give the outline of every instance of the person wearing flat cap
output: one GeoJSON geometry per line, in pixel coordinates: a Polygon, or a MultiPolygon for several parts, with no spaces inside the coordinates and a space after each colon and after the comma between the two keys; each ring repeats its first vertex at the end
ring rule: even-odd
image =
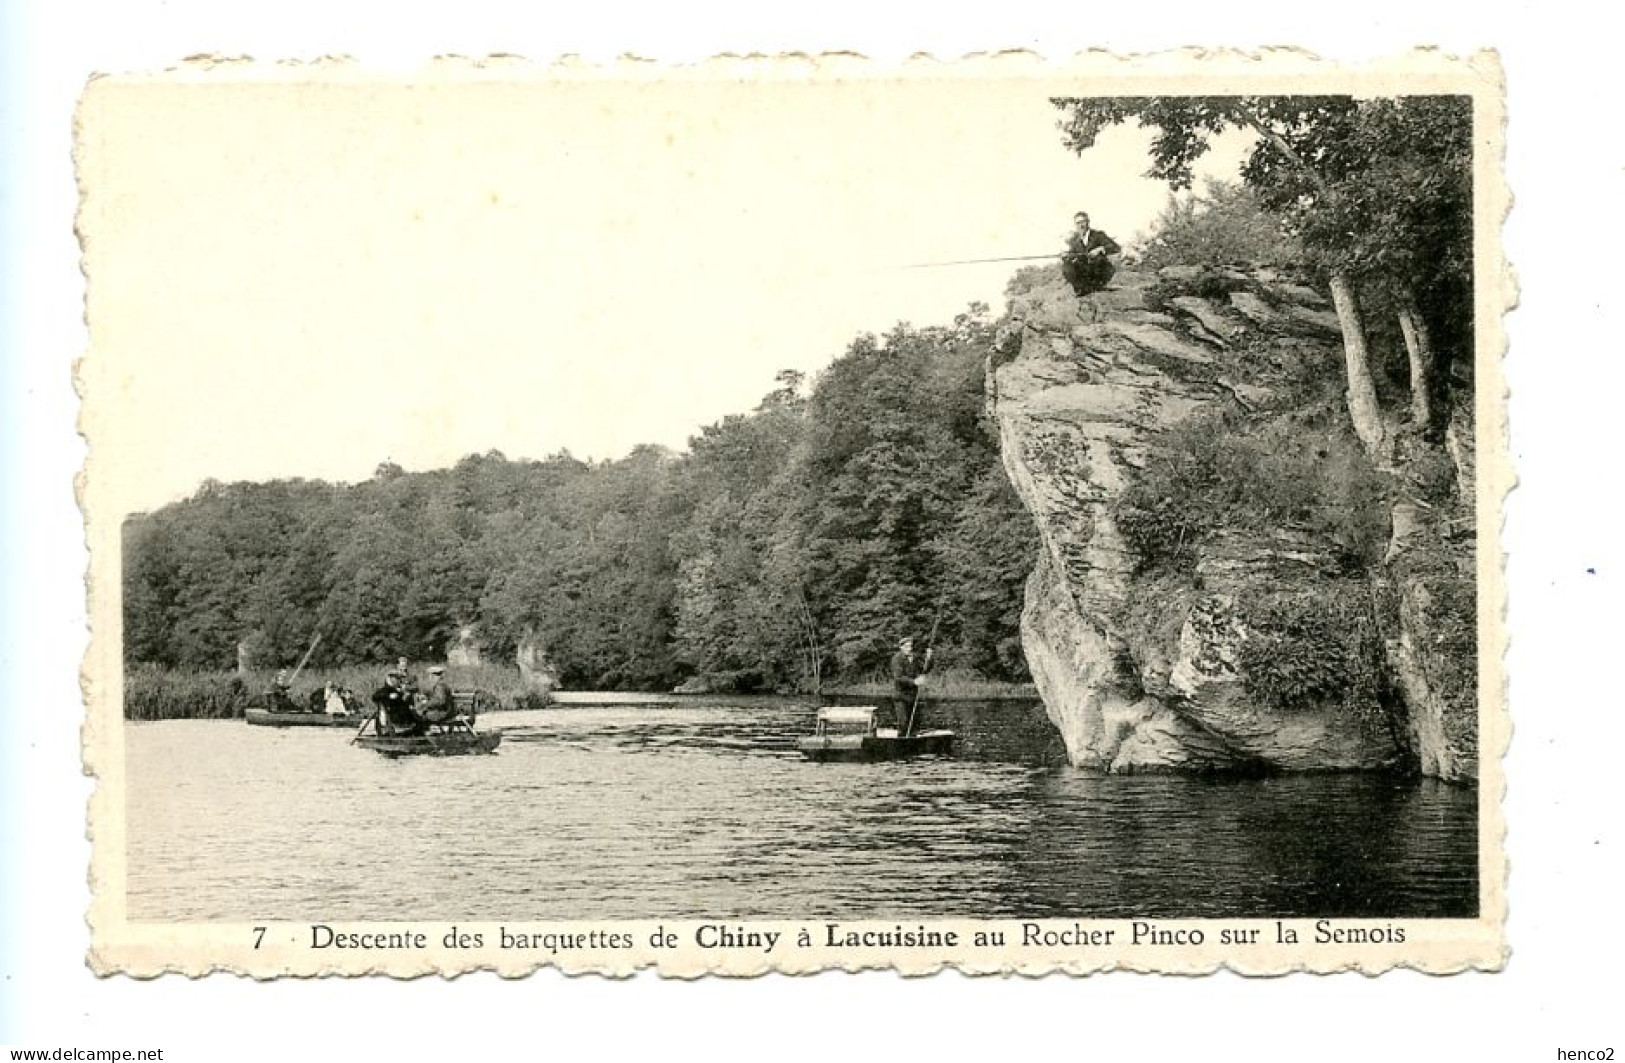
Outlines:
{"type": "Polygon", "coordinates": [[[896,718],[899,737],[906,737],[919,726],[918,708],[919,692],[930,666],[931,650],[927,650],[923,660],[915,656],[913,637],[905,637],[900,641],[898,650],[891,659],[891,670],[894,686],[893,711],[896,718]]]}
{"type": "Polygon", "coordinates": [[[455,698],[451,688],[445,679],[445,667],[436,665],[429,668],[430,688],[425,699],[419,708],[424,719],[433,724],[446,724],[453,720],[457,712],[455,698]]]}

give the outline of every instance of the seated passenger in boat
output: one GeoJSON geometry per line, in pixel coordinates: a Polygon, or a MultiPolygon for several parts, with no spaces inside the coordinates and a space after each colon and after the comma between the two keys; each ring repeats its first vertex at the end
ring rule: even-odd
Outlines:
{"type": "Polygon", "coordinates": [[[397,659],[396,670],[401,677],[403,689],[410,695],[415,695],[419,693],[419,685],[417,677],[410,669],[410,663],[408,657],[402,656],[397,659]]]}
{"type": "Polygon", "coordinates": [[[417,708],[425,720],[432,724],[448,724],[457,716],[457,708],[454,693],[444,677],[445,669],[441,666],[433,666],[428,670],[431,678],[431,685],[429,691],[417,708]]]}
{"type": "Polygon", "coordinates": [[[378,733],[384,735],[411,736],[427,733],[428,725],[416,712],[411,693],[405,688],[405,677],[399,670],[393,670],[386,676],[386,683],[375,692],[372,699],[379,711],[377,721],[378,733]]]}
{"type": "Polygon", "coordinates": [[[278,672],[268,687],[265,694],[265,703],[268,710],[275,712],[293,713],[303,711],[291,696],[287,674],[285,670],[278,672]]]}
{"type": "Polygon", "coordinates": [[[348,714],[349,708],[338,685],[329,681],[325,686],[323,693],[323,710],[329,715],[340,716],[348,714]]]}

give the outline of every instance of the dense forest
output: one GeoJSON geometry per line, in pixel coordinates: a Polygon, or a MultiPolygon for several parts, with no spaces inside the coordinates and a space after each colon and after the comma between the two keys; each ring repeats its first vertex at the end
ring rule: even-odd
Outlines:
{"type": "Polygon", "coordinates": [[[1002,471],[983,396],[984,365],[995,327],[980,304],[946,327],[897,327],[883,337],[861,336],[813,382],[787,371],[755,410],[706,426],[681,455],[647,445],[616,461],[588,462],[563,453],[538,461],[472,454],[449,469],[412,473],[386,463],[366,482],[205,483],[191,499],[128,519],[124,529],[125,664],[208,671],[235,668],[240,646],[257,666],[292,664],[319,633],[314,667],[375,663],[394,656],[440,660],[463,631],[471,631],[488,660],[509,661],[526,636],[545,653],[561,685],[574,689],[664,689],[696,678],[720,690],[804,689],[872,678],[884,665],[898,636],[934,633],[939,660],[966,673],[1001,681],[1026,678],[1017,631],[1023,583],[1036,549],[1035,533],[1002,471]]]}

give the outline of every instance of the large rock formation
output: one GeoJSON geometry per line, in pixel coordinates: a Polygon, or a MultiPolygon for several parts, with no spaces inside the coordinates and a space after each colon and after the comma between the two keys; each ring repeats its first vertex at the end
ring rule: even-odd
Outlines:
{"type": "MultiPolygon", "coordinates": [[[[1374,581],[1385,624],[1383,649],[1406,708],[1401,738],[1423,773],[1449,779],[1476,779],[1478,738],[1475,522],[1471,506],[1460,506],[1452,510],[1423,506],[1403,498],[1393,506],[1393,532],[1382,567],[1374,581]]],[[[1470,499],[1474,473],[1473,423],[1470,405],[1462,404],[1446,435],[1447,462],[1435,457],[1433,479],[1447,478],[1460,495],[1470,499]]],[[[1427,461],[1414,463],[1420,475],[1426,477],[1427,461]]]]}
{"type": "Polygon", "coordinates": [[[447,664],[457,667],[478,667],[484,664],[484,655],[475,627],[470,624],[463,624],[459,626],[457,638],[447,647],[446,654],[447,664]]]}
{"type": "Polygon", "coordinates": [[[1355,444],[1330,403],[1313,404],[1342,360],[1337,322],[1324,296],[1305,283],[1272,272],[1180,269],[1154,274],[1121,272],[1113,289],[1079,300],[1057,279],[1015,296],[988,373],[989,399],[1009,476],[1037,524],[1043,548],[1027,587],[1022,633],[1029,666],[1074,764],[1118,772],[1170,770],[1323,770],[1415,767],[1448,778],[1473,777],[1476,709],[1456,658],[1442,668],[1436,605],[1471,585],[1470,540],[1466,575],[1438,563],[1463,551],[1421,521],[1396,520],[1388,557],[1366,569],[1352,567],[1346,532],[1326,522],[1243,519],[1203,527],[1199,540],[1172,543],[1176,564],[1152,564],[1118,520],[1119,501],[1149,463],[1179,461],[1165,446],[1171,430],[1223,417],[1259,435],[1259,446],[1306,446],[1332,464],[1355,444]],[[1311,639],[1322,631],[1335,666],[1322,678],[1292,638],[1311,639]],[[1305,619],[1310,636],[1295,628],[1267,625],[1282,613],[1305,619]]]}
{"type": "Polygon", "coordinates": [[[546,648],[533,630],[526,627],[516,648],[515,661],[523,686],[528,693],[547,697],[557,685],[557,672],[548,655],[546,648]]]}

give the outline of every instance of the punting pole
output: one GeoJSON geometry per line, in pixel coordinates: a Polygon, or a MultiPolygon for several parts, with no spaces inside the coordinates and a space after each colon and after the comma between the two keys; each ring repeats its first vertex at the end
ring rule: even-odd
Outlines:
{"type": "Polygon", "coordinates": [[[297,677],[310,658],[319,643],[321,636],[319,631],[315,636],[310,646],[290,676],[288,681],[290,685],[297,677]]]}
{"type": "MultiPolygon", "coordinates": [[[[940,626],[944,598],[939,596],[931,630],[928,637],[925,658],[925,667],[921,674],[928,674],[932,655],[934,648],[934,641],[940,626]]],[[[917,707],[922,695],[921,688],[916,684],[916,694],[911,704],[907,725],[902,736],[906,738],[912,734],[912,729],[917,707]]]]}
{"type": "Polygon", "coordinates": [[[381,710],[379,708],[375,708],[372,714],[361,724],[359,729],[352,737],[349,744],[354,744],[361,736],[369,724],[372,724],[381,710]]]}

